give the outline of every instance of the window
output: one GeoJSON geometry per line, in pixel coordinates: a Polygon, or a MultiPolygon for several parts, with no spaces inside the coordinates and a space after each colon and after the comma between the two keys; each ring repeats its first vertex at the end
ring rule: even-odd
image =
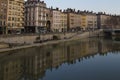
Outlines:
{"type": "Polygon", "coordinates": [[[13,22],[14,21],[14,17],[12,17],[13,22]]]}
{"type": "Polygon", "coordinates": [[[2,25],[2,21],[0,21],[0,25],[2,25]]]}
{"type": "Polygon", "coordinates": [[[7,23],[4,21],[3,24],[4,25],[7,23]]]}
{"type": "Polygon", "coordinates": [[[11,21],[11,17],[9,17],[8,20],[11,21]]]}

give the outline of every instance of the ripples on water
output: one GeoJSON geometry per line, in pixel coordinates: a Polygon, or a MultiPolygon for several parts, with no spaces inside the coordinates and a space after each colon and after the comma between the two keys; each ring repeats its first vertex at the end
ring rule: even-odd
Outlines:
{"type": "Polygon", "coordinates": [[[120,57],[120,43],[119,39],[113,38],[113,40],[109,39],[104,39],[93,38],[89,39],[75,41],[65,42],[57,44],[49,45],[40,47],[36,47],[28,49],[19,50],[10,52],[2,53],[0,55],[0,80],[120,80],[120,63],[119,65],[120,57]]]}

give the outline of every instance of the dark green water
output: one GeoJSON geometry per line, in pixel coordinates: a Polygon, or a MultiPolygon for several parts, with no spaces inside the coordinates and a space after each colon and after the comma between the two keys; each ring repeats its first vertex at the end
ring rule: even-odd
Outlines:
{"type": "Polygon", "coordinates": [[[120,80],[120,41],[115,39],[114,40],[110,39],[103,39],[93,38],[91,39],[87,39],[83,40],[66,42],[62,43],[33,48],[20,50],[10,52],[2,53],[0,55],[0,80],[120,80]]]}

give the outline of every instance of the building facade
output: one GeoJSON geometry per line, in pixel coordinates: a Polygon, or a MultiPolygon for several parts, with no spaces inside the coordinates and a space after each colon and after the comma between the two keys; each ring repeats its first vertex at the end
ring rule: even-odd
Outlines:
{"type": "Polygon", "coordinates": [[[6,33],[16,33],[18,31],[22,31],[24,28],[24,0],[0,0],[0,32],[1,34],[6,33]]]}
{"type": "Polygon", "coordinates": [[[51,28],[52,24],[51,21],[52,23],[52,12],[50,8],[46,8],[46,12],[45,10],[46,14],[46,20],[47,20],[46,24],[47,32],[51,32],[51,28]]]}
{"type": "Polygon", "coordinates": [[[62,32],[66,32],[67,30],[67,14],[65,12],[61,12],[61,24],[62,32]]]}
{"type": "Polygon", "coordinates": [[[51,28],[52,32],[60,32],[61,31],[60,26],[61,28],[61,12],[58,8],[56,9],[52,9],[52,27],[51,28]]]}
{"type": "Polygon", "coordinates": [[[5,32],[5,30],[4,30],[6,27],[7,14],[7,9],[8,3],[7,5],[8,1],[6,0],[0,0],[0,34],[4,34],[5,32]]]}
{"type": "Polygon", "coordinates": [[[46,10],[47,12],[46,3],[43,2],[45,1],[35,0],[29,0],[25,2],[25,28],[26,32],[31,33],[39,33],[47,31],[46,30],[47,17],[46,12],[47,14],[46,10]]]}
{"type": "Polygon", "coordinates": [[[68,9],[66,10],[67,16],[67,20],[68,18],[67,23],[68,27],[68,31],[75,31],[80,29],[81,25],[81,18],[80,14],[73,9],[68,9]]]}
{"type": "Polygon", "coordinates": [[[107,22],[106,22],[110,17],[111,16],[101,12],[97,14],[97,19],[98,25],[97,25],[99,29],[104,29],[108,27],[107,24],[107,22]]]}
{"type": "Polygon", "coordinates": [[[97,15],[95,13],[89,12],[82,12],[81,15],[81,26],[83,30],[96,29],[97,27],[97,15]]]}
{"type": "Polygon", "coordinates": [[[63,12],[57,8],[56,9],[52,9],[52,27],[51,28],[52,32],[63,32],[67,30],[67,14],[63,12]]]}
{"type": "Polygon", "coordinates": [[[81,29],[84,30],[87,28],[87,16],[85,14],[81,14],[81,29]]]}
{"type": "Polygon", "coordinates": [[[87,28],[91,30],[92,28],[92,30],[97,29],[97,15],[94,13],[88,13],[87,16],[87,28]]]}

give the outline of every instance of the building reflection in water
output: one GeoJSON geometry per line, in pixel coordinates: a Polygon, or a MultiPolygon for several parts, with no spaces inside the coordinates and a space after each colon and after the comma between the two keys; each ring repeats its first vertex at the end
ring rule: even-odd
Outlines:
{"type": "Polygon", "coordinates": [[[111,40],[97,39],[85,39],[87,40],[75,41],[67,42],[63,43],[50,45],[39,47],[32,48],[28,49],[25,49],[17,51],[7,52],[3,54],[0,54],[0,80],[37,80],[41,78],[45,77],[45,73],[47,69],[51,70],[51,72],[53,68],[57,69],[64,63],[71,64],[75,64],[77,59],[79,62],[85,59],[93,58],[96,54],[105,55],[107,55],[108,52],[112,52],[116,51],[116,52],[120,50],[120,44],[117,43],[111,40]]]}

